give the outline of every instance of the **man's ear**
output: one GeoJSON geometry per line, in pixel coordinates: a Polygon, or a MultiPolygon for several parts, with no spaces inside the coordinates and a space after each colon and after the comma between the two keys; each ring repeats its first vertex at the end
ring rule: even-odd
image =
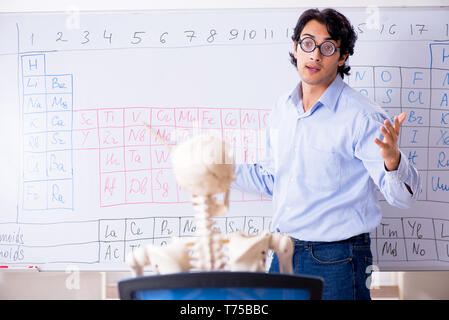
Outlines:
{"type": "Polygon", "coordinates": [[[298,41],[294,41],[293,45],[294,47],[294,51],[293,51],[295,59],[297,59],[297,51],[298,41]]]}
{"type": "Polygon", "coordinates": [[[338,65],[340,66],[344,65],[345,62],[349,54],[347,53],[348,54],[341,55],[339,61],[338,65]]]}

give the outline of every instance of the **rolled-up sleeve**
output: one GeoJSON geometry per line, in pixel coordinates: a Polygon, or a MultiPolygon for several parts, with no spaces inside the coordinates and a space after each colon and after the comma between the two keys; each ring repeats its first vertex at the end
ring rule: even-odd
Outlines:
{"type": "Polygon", "coordinates": [[[239,190],[244,192],[257,193],[263,193],[264,195],[271,196],[273,195],[274,180],[274,176],[267,171],[264,167],[256,163],[257,164],[238,164],[236,167],[236,180],[231,184],[231,188],[239,190]]]}
{"type": "Polygon", "coordinates": [[[414,201],[418,199],[419,194],[422,192],[421,177],[418,171],[412,166],[407,158],[401,150],[401,155],[398,169],[393,171],[387,171],[384,167],[386,183],[385,186],[384,196],[389,203],[396,206],[406,208],[410,207],[414,201]],[[405,184],[410,187],[410,191],[406,188],[405,184]]]}

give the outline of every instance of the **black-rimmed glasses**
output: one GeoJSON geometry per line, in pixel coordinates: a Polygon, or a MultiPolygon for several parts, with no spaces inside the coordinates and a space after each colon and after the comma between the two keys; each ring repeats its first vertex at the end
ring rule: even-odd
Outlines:
{"type": "Polygon", "coordinates": [[[337,47],[330,41],[325,41],[319,45],[317,45],[314,39],[310,37],[306,37],[304,38],[298,42],[300,47],[303,51],[308,53],[312,52],[318,47],[320,51],[320,53],[324,56],[331,56],[337,51],[341,49],[337,47]]]}

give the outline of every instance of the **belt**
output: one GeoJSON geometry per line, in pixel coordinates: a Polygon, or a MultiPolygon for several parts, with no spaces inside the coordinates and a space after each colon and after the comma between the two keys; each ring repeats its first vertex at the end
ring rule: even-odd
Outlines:
{"type": "Polygon", "coordinates": [[[353,242],[357,242],[370,243],[370,237],[369,233],[361,233],[363,234],[356,235],[350,238],[336,241],[331,241],[327,242],[323,241],[310,241],[302,240],[291,237],[290,238],[296,243],[334,243],[353,242]]]}

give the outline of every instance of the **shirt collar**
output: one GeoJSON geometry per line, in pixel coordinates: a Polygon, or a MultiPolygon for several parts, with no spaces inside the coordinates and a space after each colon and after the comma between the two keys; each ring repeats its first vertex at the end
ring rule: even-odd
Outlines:
{"type": "MultiPolygon", "coordinates": [[[[315,106],[321,105],[321,104],[327,107],[331,110],[334,111],[336,107],[338,99],[342,91],[345,84],[342,78],[337,74],[336,78],[332,82],[319,99],[313,109],[315,109],[315,106]]],[[[302,100],[302,93],[301,80],[290,95],[290,98],[294,106],[299,107],[302,100]]],[[[303,110],[300,110],[300,113],[303,113],[303,110]]]]}
{"type": "Polygon", "coordinates": [[[336,107],[338,99],[342,91],[345,84],[343,80],[339,74],[338,73],[336,77],[330,85],[325,91],[319,99],[319,100],[323,105],[327,106],[330,110],[334,111],[336,107]]]}

